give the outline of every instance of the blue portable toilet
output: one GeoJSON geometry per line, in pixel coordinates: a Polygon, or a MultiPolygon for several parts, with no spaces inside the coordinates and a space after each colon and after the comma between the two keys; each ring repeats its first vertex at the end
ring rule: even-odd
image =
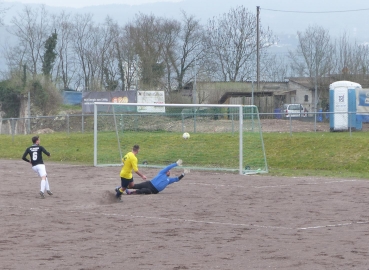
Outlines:
{"type": "Polygon", "coordinates": [[[337,81],[330,85],[329,93],[330,107],[329,105],[330,113],[330,131],[344,131],[353,128],[358,130],[362,130],[362,122],[357,120],[356,116],[357,108],[357,92],[362,89],[361,85],[357,83],[348,81],[337,81]]]}

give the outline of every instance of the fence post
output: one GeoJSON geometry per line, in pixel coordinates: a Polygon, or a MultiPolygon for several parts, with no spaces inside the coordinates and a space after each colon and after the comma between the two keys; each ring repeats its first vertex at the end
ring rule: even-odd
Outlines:
{"type": "Polygon", "coordinates": [[[350,138],[352,136],[352,132],[350,131],[352,131],[351,126],[351,118],[350,120],[351,116],[351,112],[348,112],[348,118],[349,132],[350,138]]]}
{"type": "Polygon", "coordinates": [[[291,114],[289,114],[290,130],[290,136],[292,136],[292,121],[291,114]]]}
{"type": "Polygon", "coordinates": [[[11,118],[11,130],[12,138],[12,142],[14,142],[14,118],[11,118]]]}
{"type": "Polygon", "coordinates": [[[136,113],[134,116],[134,126],[136,132],[138,128],[138,116],[136,113]]]}
{"type": "Polygon", "coordinates": [[[67,133],[69,137],[69,114],[67,114],[67,119],[66,117],[67,121],[67,133]]]}
{"type": "Polygon", "coordinates": [[[182,127],[182,133],[183,133],[185,129],[184,122],[184,116],[182,111],[181,113],[182,127]]]}
{"type": "Polygon", "coordinates": [[[84,133],[84,115],[82,112],[82,133],[84,133]]]}
{"type": "Polygon", "coordinates": [[[196,109],[195,107],[193,113],[194,111],[194,119],[193,117],[194,123],[194,133],[196,133],[196,109]]]}
{"type": "Polygon", "coordinates": [[[231,115],[232,125],[232,136],[234,133],[234,115],[232,111],[231,115]]]}

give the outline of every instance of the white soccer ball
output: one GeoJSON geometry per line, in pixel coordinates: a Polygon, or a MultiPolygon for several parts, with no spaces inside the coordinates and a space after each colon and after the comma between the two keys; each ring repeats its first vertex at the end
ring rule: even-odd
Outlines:
{"type": "Polygon", "coordinates": [[[190,134],[188,132],[184,132],[186,133],[183,133],[182,137],[184,138],[182,139],[189,139],[190,138],[190,134]]]}

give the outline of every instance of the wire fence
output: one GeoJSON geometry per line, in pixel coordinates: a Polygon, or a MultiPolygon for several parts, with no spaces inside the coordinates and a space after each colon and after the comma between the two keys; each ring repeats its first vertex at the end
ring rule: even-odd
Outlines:
{"type": "MultiPolygon", "coordinates": [[[[276,132],[292,134],[295,132],[321,132],[344,131],[349,133],[359,131],[369,131],[369,122],[360,122],[357,120],[356,113],[346,112],[335,113],[329,112],[310,112],[307,114],[290,115],[287,117],[282,113],[259,113],[262,132],[276,132]],[[333,122],[342,122],[348,127],[336,130],[333,122]]],[[[65,115],[43,116],[36,116],[24,118],[0,118],[0,135],[13,135],[11,136],[30,134],[41,134],[58,132],[73,133],[86,133],[93,132],[94,126],[94,116],[91,114],[63,114],[65,115]]],[[[196,121],[197,117],[190,116],[181,114],[178,119],[180,125],[186,125],[186,131],[196,133],[196,123],[189,125],[187,121],[196,121]]],[[[207,115],[209,124],[221,126],[227,121],[239,121],[229,116],[225,121],[223,114],[218,116],[216,113],[210,117],[207,115]]],[[[107,123],[106,127],[114,132],[116,123],[107,123]]],[[[117,121],[119,122],[119,116],[117,121]]]]}

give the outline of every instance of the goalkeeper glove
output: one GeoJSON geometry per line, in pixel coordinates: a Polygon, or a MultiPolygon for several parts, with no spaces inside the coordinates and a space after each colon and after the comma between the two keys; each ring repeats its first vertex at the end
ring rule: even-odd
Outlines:
{"type": "Polygon", "coordinates": [[[178,177],[179,179],[180,181],[185,175],[185,173],[183,173],[178,177]]]}
{"type": "Polygon", "coordinates": [[[182,166],[182,160],[180,159],[175,163],[179,166],[182,166]]]}

